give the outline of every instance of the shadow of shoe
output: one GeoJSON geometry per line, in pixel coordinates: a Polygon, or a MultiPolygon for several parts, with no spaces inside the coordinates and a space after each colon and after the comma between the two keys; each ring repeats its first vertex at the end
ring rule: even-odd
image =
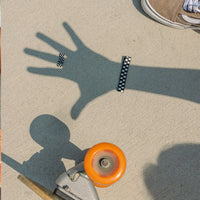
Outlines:
{"type": "Polygon", "coordinates": [[[141,0],[132,0],[133,4],[138,11],[143,15],[149,18],[149,17],[143,10],[141,6],[141,0]]]}
{"type": "Polygon", "coordinates": [[[197,33],[200,34],[200,30],[193,30],[197,33]]]}

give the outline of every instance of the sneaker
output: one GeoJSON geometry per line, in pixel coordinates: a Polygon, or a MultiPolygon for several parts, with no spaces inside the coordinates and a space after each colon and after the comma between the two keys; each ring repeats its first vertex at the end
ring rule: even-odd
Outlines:
{"type": "Polygon", "coordinates": [[[179,29],[187,28],[191,28],[196,30],[200,30],[200,0],[141,0],[141,4],[144,11],[151,17],[155,20],[165,25],[175,28],[181,28],[179,29]]]}

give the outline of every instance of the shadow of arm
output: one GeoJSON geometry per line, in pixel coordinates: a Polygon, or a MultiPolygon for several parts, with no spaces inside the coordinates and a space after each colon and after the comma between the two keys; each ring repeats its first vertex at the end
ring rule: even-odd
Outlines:
{"type": "Polygon", "coordinates": [[[147,92],[179,98],[195,102],[200,104],[200,70],[190,69],[163,68],[155,67],[132,66],[130,66],[127,84],[127,88],[130,89],[142,91],[147,92]]]}

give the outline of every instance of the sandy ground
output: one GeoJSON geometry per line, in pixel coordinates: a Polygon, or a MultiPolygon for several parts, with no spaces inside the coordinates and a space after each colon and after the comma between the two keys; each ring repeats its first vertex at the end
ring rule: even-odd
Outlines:
{"type": "Polygon", "coordinates": [[[200,170],[200,68],[199,51],[200,34],[191,30],[176,30],[157,23],[145,16],[141,9],[139,0],[82,1],[56,0],[41,1],[37,0],[4,1],[2,3],[2,103],[2,176],[2,200],[40,200],[38,196],[17,180],[17,175],[21,173],[38,182],[48,188],[53,190],[55,186],[55,180],[62,172],[80,161],[84,156],[85,150],[96,144],[104,141],[114,143],[124,151],[127,161],[127,168],[124,176],[120,181],[105,189],[96,188],[101,200],[115,200],[120,199],[133,200],[173,200],[199,200],[200,170]],[[125,93],[116,92],[121,64],[121,60],[124,55],[132,56],[125,93]],[[56,65],[59,52],[67,53],[67,58],[61,70],[56,65]]]}

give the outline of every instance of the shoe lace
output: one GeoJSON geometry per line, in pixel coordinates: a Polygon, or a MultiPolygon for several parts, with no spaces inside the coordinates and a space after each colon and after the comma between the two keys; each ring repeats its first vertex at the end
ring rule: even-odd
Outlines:
{"type": "Polygon", "coordinates": [[[184,4],[183,5],[183,9],[187,11],[196,13],[200,13],[200,0],[185,0],[184,4]]]}

